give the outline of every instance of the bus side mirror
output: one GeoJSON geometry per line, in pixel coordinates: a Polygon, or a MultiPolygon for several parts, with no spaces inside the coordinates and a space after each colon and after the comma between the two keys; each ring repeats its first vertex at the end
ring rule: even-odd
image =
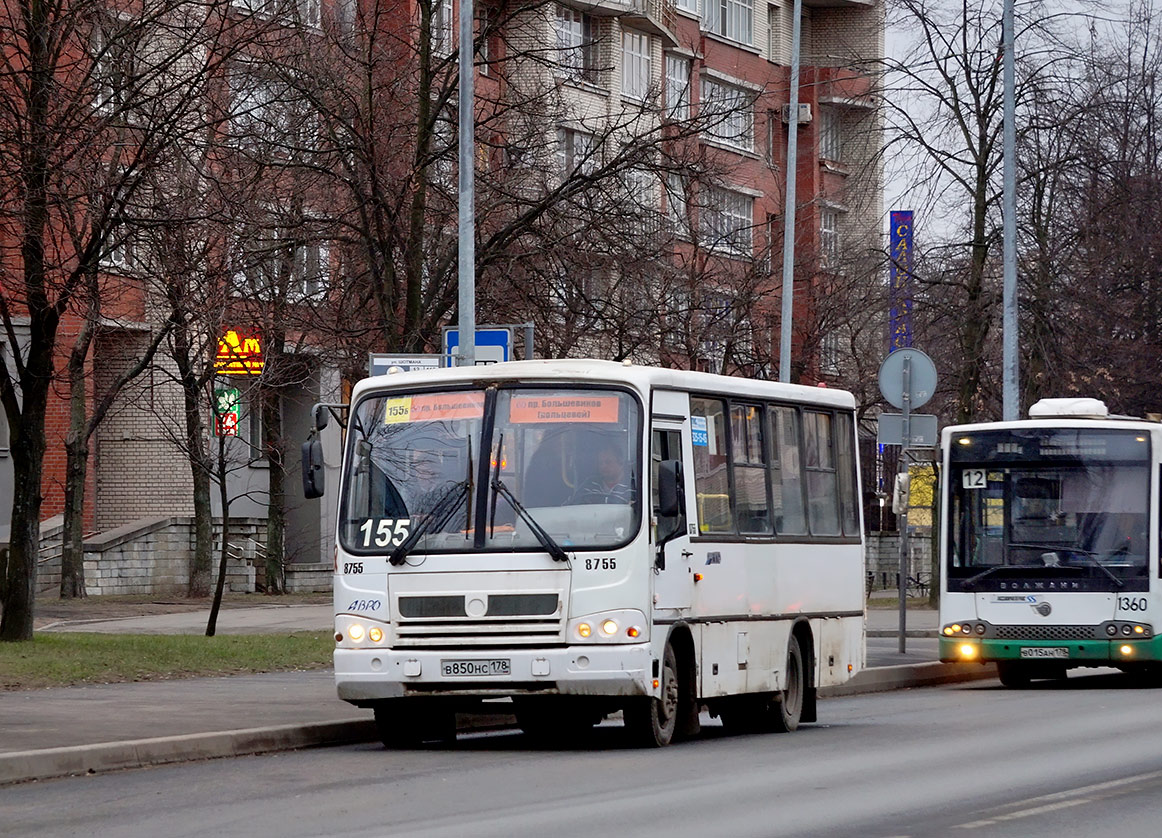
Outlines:
{"type": "Polygon", "coordinates": [[[301,448],[302,464],[303,493],[305,498],[310,499],[320,498],[324,495],[325,483],[325,474],[322,441],[316,436],[312,435],[312,438],[302,444],[301,448]]]}
{"type": "Polygon", "coordinates": [[[313,408],[313,416],[315,431],[323,431],[329,424],[329,411],[328,407],[322,404],[315,404],[313,408]]]}
{"type": "Polygon", "coordinates": [[[684,514],[684,491],[682,465],[680,460],[667,460],[659,463],[659,515],[666,517],[674,517],[684,514]]]}

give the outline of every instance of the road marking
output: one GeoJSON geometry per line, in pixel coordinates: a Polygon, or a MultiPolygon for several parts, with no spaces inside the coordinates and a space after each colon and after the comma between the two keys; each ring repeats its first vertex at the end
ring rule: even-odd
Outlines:
{"type": "Polygon", "coordinates": [[[1105,782],[1031,798],[1008,806],[1013,807],[1027,807],[996,816],[956,825],[959,829],[974,829],[1034,816],[1073,807],[1130,792],[1136,790],[1131,786],[1140,786],[1162,778],[1162,770],[1105,782]]]}

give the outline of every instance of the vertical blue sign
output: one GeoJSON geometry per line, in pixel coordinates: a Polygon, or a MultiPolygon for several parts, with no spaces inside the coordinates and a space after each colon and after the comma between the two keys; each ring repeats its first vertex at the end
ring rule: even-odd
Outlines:
{"type": "Polygon", "coordinates": [[[913,211],[890,211],[889,255],[890,259],[890,293],[889,352],[912,346],[912,308],[913,304],[911,283],[913,235],[913,211]]]}

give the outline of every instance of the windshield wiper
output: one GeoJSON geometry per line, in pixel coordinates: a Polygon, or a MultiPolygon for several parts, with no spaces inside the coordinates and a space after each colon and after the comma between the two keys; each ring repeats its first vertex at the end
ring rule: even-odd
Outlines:
{"type": "Polygon", "coordinates": [[[427,517],[411,531],[407,538],[394,549],[389,557],[390,564],[397,566],[403,563],[420,538],[433,530],[441,530],[459,507],[461,502],[469,494],[470,481],[466,480],[455,484],[438,500],[427,517]]]}
{"type": "Polygon", "coordinates": [[[554,560],[563,562],[568,561],[568,556],[560,545],[539,524],[531,515],[523,504],[500,479],[495,475],[491,483],[494,493],[503,496],[529,528],[538,541],[546,550],[554,560]]]}
{"type": "Polygon", "coordinates": [[[989,568],[965,580],[961,583],[963,588],[969,588],[973,586],[978,582],[998,571],[1014,567],[1010,565],[998,565],[989,568]]]}

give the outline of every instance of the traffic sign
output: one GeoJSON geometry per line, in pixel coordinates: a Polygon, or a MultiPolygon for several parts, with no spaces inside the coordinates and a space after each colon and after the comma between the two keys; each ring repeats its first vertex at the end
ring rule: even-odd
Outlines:
{"type": "MultiPolygon", "coordinates": [[[[481,328],[476,330],[476,344],[475,361],[476,365],[486,365],[510,360],[512,348],[512,330],[507,328],[481,328]]],[[[456,351],[459,346],[459,328],[444,327],[444,356],[445,366],[456,366],[456,351]]]]}
{"type": "Polygon", "coordinates": [[[878,418],[877,443],[887,445],[903,445],[907,447],[935,447],[938,439],[937,416],[928,414],[909,414],[909,439],[906,443],[903,438],[903,414],[881,414],[878,418]]]}
{"type": "Polygon", "coordinates": [[[936,368],[930,357],[920,350],[912,348],[899,348],[890,353],[881,364],[878,377],[880,391],[888,402],[895,407],[904,408],[904,370],[906,362],[909,369],[908,382],[909,408],[914,409],[926,404],[933,395],[937,381],[936,368]]]}
{"type": "Polygon", "coordinates": [[[420,369],[437,369],[441,367],[442,356],[435,354],[422,354],[416,355],[377,353],[369,353],[369,376],[385,375],[391,367],[397,367],[404,371],[420,369]]]}

